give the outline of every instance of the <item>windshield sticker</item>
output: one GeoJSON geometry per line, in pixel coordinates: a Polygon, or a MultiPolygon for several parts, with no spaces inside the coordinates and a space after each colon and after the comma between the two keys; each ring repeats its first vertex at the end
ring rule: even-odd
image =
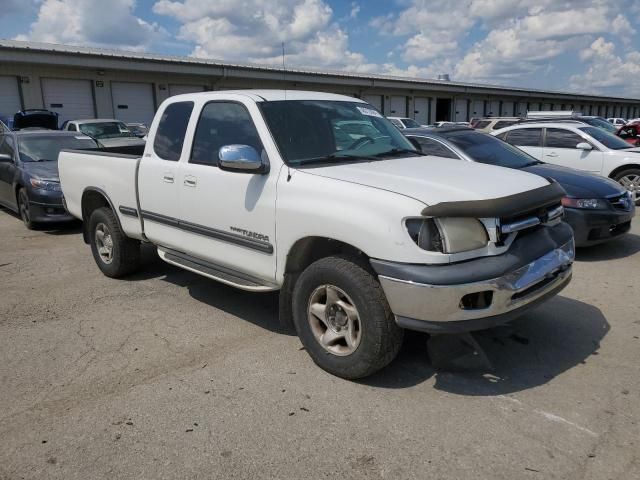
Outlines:
{"type": "Polygon", "coordinates": [[[382,118],[382,115],[377,111],[371,108],[369,108],[357,106],[358,107],[356,107],[361,114],[375,117],[382,118]]]}

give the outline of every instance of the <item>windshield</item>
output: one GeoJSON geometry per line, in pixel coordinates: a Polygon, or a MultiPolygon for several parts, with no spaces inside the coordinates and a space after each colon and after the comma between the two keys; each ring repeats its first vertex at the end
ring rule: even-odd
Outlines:
{"type": "Polygon", "coordinates": [[[402,121],[406,128],[420,128],[421,126],[419,123],[412,119],[408,118],[403,118],[402,121]]]}
{"type": "Polygon", "coordinates": [[[369,160],[393,156],[397,154],[418,154],[412,144],[386,119],[373,107],[367,104],[358,102],[303,100],[285,101],[262,102],[260,106],[266,122],[278,146],[280,152],[287,164],[297,166],[310,163],[332,161],[369,160]]]}
{"type": "Polygon", "coordinates": [[[615,135],[605,131],[599,128],[593,127],[581,127],[580,130],[586,133],[602,144],[606,147],[613,150],[620,150],[622,149],[631,148],[629,144],[619,137],[615,135]]]}
{"type": "Polygon", "coordinates": [[[65,149],[94,149],[98,146],[95,141],[88,137],[68,135],[44,136],[27,135],[19,137],[19,155],[22,162],[57,161],[60,150],[65,149]]]}
{"type": "Polygon", "coordinates": [[[121,122],[104,122],[100,123],[79,124],[79,128],[81,132],[95,139],[101,139],[125,137],[132,137],[133,135],[126,125],[121,122]]]}
{"type": "Polygon", "coordinates": [[[477,162],[493,165],[511,168],[521,168],[541,163],[518,148],[511,145],[491,135],[478,132],[461,132],[448,134],[444,136],[448,141],[457,147],[473,160],[477,162]]]}
{"type": "Polygon", "coordinates": [[[596,117],[592,118],[584,118],[580,120],[594,127],[597,127],[613,134],[617,133],[617,127],[609,122],[601,118],[596,117]]]}

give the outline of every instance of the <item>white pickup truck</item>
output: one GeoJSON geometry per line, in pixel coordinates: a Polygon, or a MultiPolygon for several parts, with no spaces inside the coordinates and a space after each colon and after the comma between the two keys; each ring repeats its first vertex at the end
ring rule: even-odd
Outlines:
{"type": "Polygon", "coordinates": [[[521,171],[418,154],[412,144],[373,107],[358,99],[332,94],[296,91],[248,90],[211,92],[174,96],[163,102],[151,126],[143,157],[99,152],[63,151],[59,158],[59,172],[67,210],[84,222],[84,236],[102,273],[118,278],[139,268],[140,242],[152,242],[164,261],[232,286],[255,292],[280,290],[280,317],[285,324],[293,324],[308,353],[320,367],[336,375],[351,379],[367,376],[391,362],[400,348],[404,329],[436,333],[467,332],[504,323],[559,292],[570,280],[574,252],[572,230],[561,220],[563,191],[557,184],[521,171]]]}

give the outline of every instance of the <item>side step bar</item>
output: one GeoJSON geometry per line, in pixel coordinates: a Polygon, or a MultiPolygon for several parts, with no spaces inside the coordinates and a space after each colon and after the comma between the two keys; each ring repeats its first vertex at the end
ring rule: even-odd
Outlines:
{"type": "Polygon", "coordinates": [[[231,286],[244,290],[257,292],[264,291],[274,291],[280,289],[276,284],[267,284],[262,280],[252,276],[191,256],[187,254],[163,247],[158,247],[158,255],[166,262],[231,286]]]}

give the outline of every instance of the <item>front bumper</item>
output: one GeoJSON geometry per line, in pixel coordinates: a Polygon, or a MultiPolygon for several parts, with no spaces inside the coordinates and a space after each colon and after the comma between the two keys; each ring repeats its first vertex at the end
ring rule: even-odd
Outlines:
{"type": "Polygon", "coordinates": [[[568,223],[572,228],[574,232],[575,242],[576,247],[580,247],[591,246],[611,240],[629,231],[631,226],[631,222],[635,214],[635,205],[630,211],[614,210],[593,210],[570,208],[565,208],[565,212],[564,221],[568,223]]]}
{"type": "Polygon", "coordinates": [[[28,192],[29,202],[29,210],[32,221],[38,223],[65,222],[74,220],[74,217],[67,212],[63,204],[63,199],[62,192],[31,188],[28,192]]]}
{"type": "MultiPolygon", "coordinates": [[[[530,262],[494,278],[466,283],[450,285],[440,285],[419,283],[409,280],[379,275],[379,279],[397,323],[404,328],[432,333],[444,333],[465,332],[484,329],[510,321],[541,302],[557,293],[569,283],[572,273],[571,267],[575,253],[572,239],[530,262]]],[[[462,264],[463,269],[473,270],[474,266],[468,263],[482,262],[483,258],[462,264]]],[[[422,266],[426,269],[436,269],[441,267],[435,266],[422,266]]]]}

